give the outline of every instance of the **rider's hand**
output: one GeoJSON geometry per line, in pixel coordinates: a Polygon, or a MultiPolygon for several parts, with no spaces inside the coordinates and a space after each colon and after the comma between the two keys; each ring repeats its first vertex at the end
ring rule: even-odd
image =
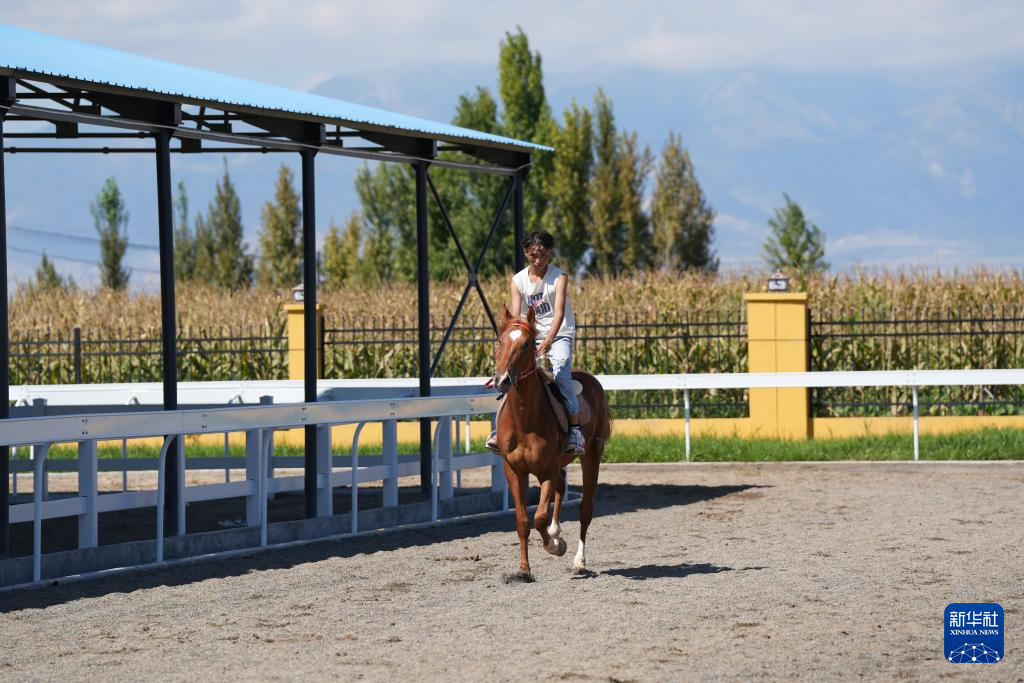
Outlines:
{"type": "Polygon", "coordinates": [[[537,356],[542,356],[547,355],[552,343],[550,340],[546,339],[537,347],[537,356]]]}

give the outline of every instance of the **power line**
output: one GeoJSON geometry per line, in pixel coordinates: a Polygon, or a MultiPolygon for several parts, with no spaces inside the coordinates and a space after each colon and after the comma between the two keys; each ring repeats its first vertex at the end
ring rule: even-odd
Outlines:
{"type": "MultiPolygon", "coordinates": [[[[40,229],[8,224],[8,229],[18,232],[43,237],[49,237],[58,238],[99,245],[102,241],[97,238],[51,230],[40,229]]],[[[158,251],[160,246],[150,244],[131,242],[127,243],[128,248],[152,250],[158,251]]]]}
{"type": "MultiPolygon", "coordinates": [[[[99,267],[100,264],[96,261],[72,257],[49,254],[44,251],[8,246],[9,251],[40,256],[44,254],[51,259],[85,264],[99,267]]],[[[159,270],[152,269],[141,267],[129,266],[130,270],[144,273],[159,274],[159,270]]]]}

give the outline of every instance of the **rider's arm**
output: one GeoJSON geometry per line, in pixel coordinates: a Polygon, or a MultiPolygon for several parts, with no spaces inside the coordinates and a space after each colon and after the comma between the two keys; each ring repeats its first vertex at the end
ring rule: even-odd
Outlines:
{"type": "Polygon", "coordinates": [[[510,282],[511,286],[511,312],[514,317],[520,317],[522,313],[522,295],[513,278],[510,282]]]}
{"type": "Polygon", "coordinates": [[[563,274],[557,278],[555,285],[553,317],[550,330],[542,345],[544,353],[550,348],[560,329],[564,318],[565,304],[568,279],[567,275],[563,274]]]}

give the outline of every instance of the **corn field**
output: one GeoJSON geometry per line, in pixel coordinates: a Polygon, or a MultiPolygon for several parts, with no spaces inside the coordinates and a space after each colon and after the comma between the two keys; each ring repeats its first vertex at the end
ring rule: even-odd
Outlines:
{"type": "MultiPolygon", "coordinates": [[[[1024,358],[1024,273],[979,269],[950,275],[919,270],[864,272],[810,278],[806,285],[810,303],[812,370],[1020,367],[1024,358]]],[[[618,278],[584,278],[572,284],[571,297],[579,325],[575,364],[601,374],[746,371],[746,344],[743,293],[763,290],[764,274],[751,272],[714,276],[695,274],[667,275],[644,273],[618,278]]],[[[11,383],[158,381],[161,375],[159,349],[159,297],[152,293],[115,293],[107,291],[19,291],[11,300],[11,383]]],[[[189,285],[179,287],[177,302],[179,374],[181,380],[284,379],[288,374],[283,304],[288,293],[256,289],[230,292],[189,285]]],[[[377,288],[350,287],[320,294],[325,313],[324,362],[327,377],[416,377],[416,285],[393,283],[377,288]]],[[[436,367],[437,376],[474,376],[492,373],[493,333],[482,305],[471,295],[436,367]]],[[[922,411],[935,414],[1017,413],[1024,403],[1020,387],[921,390],[922,411]]],[[[814,391],[812,398],[816,415],[865,415],[906,414],[909,390],[864,388],[814,391]]],[[[612,397],[620,415],[679,415],[681,398],[665,391],[612,397]]],[[[431,284],[432,348],[436,354],[465,283],[435,282],[431,284]]],[[[734,416],[746,414],[746,392],[710,392],[694,398],[696,416],[734,416]]],[[[507,294],[507,279],[499,278],[480,283],[497,317],[507,294]]]]}

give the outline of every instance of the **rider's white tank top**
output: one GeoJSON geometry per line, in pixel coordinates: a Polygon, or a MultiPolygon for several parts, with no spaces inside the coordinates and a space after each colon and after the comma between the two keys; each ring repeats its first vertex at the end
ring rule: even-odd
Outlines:
{"type": "MultiPolygon", "coordinates": [[[[549,333],[554,316],[555,284],[558,277],[564,274],[562,270],[549,264],[543,278],[535,283],[530,282],[529,267],[513,275],[513,282],[521,294],[521,306],[520,315],[526,314],[528,306],[533,308],[536,318],[535,327],[538,341],[543,340],[549,333]]],[[[566,295],[563,321],[556,336],[575,337],[575,320],[571,303],[566,295]]]]}

